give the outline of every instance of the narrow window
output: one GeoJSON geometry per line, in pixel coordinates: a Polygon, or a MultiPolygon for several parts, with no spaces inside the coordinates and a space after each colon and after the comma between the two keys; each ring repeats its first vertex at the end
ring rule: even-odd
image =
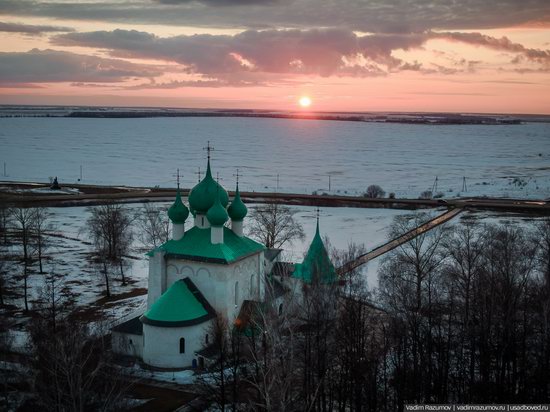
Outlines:
{"type": "Polygon", "coordinates": [[[209,344],[209,336],[210,335],[206,334],[205,339],[205,344],[209,344]]]}
{"type": "Polygon", "coordinates": [[[239,306],[238,305],[239,297],[239,292],[238,287],[239,281],[235,282],[234,300],[234,302],[235,307],[239,306]]]}
{"type": "Polygon", "coordinates": [[[185,340],[184,338],[180,338],[179,345],[179,353],[185,353],[185,340]]]}
{"type": "Polygon", "coordinates": [[[204,227],[204,217],[201,217],[201,227],[204,227]]]}
{"type": "Polygon", "coordinates": [[[250,278],[250,294],[253,299],[255,292],[255,276],[253,273],[250,278]]]}
{"type": "Polygon", "coordinates": [[[279,314],[279,316],[281,316],[283,312],[283,306],[282,302],[279,306],[278,312],[279,314]]]}

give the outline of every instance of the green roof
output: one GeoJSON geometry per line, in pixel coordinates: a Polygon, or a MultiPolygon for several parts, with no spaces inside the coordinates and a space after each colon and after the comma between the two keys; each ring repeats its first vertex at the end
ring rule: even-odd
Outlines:
{"type": "Polygon", "coordinates": [[[242,221],[247,214],[247,208],[241,199],[239,189],[237,184],[235,196],[231,204],[228,208],[228,213],[232,220],[237,221],[242,221]]]}
{"type": "Polygon", "coordinates": [[[337,279],[336,272],[334,266],[330,260],[328,253],[320,236],[319,231],[319,225],[317,221],[316,233],[311,243],[305,258],[301,264],[296,264],[292,277],[300,279],[306,283],[312,283],[313,281],[317,281],[321,283],[334,283],[337,279]]]}
{"type": "Polygon", "coordinates": [[[158,326],[170,327],[189,326],[201,323],[214,317],[215,313],[211,306],[189,278],[176,281],[151,307],[141,318],[142,323],[158,326]]]}
{"type": "Polygon", "coordinates": [[[172,206],[168,210],[168,215],[171,221],[176,224],[183,224],[189,215],[189,209],[183,204],[179,188],[178,188],[175,201],[172,206]]]}
{"type": "Polygon", "coordinates": [[[196,185],[190,192],[188,197],[191,210],[195,213],[206,213],[211,208],[214,203],[219,190],[220,201],[223,207],[226,207],[228,203],[228,195],[225,189],[214,180],[211,173],[210,164],[210,160],[208,160],[206,174],[203,180],[196,185]]]}
{"type": "Polygon", "coordinates": [[[263,245],[245,236],[241,237],[237,236],[233,231],[226,227],[223,228],[224,232],[224,242],[219,244],[211,244],[211,228],[200,228],[195,226],[187,231],[180,240],[170,240],[147,254],[151,257],[156,250],[164,250],[166,254],[175,256],[190,260],[205,261],[215,263],[228,264],[265,249],[263,245]]]}

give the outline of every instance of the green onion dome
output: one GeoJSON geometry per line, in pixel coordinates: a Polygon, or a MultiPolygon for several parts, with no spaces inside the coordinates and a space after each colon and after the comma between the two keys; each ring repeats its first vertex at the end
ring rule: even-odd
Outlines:
{"type": "Polygon", "coordinates": [[[237,184],[235,196],[231,204],[228,208],[228,213],[232,221],[242,221],[246,217],[247,213],[247,208],[241,199],[239,189],[237,184]]]}
{"type": "Polygon", "coordinates": [[[222,204],[220,200],[221,195],[217,195],[215,199],[214,203],[210,209],[208,209],[206,216],[211,225],[217,227],[223,226],[227,221],[229,217],[225,208],[222,204]]]}
{"type": "Polygon", "coordinates": [[[212,207],[219,192],[220,202],[223,207],[226,207],[229,201],[227,192],[223,187],[212,178],[210,166],[210,162],[208,161],[206,174],[203,180],[194,187],[189,194],[189,201],[190,207],[195,213],[204,214],[212,207]]]}
{"type": "Polygon", "coordinates": [[[178,188],[175,201],[172,206],[168,210],[168,215],[171,221],[175,224],[184,224],[186,219],[189,215],[189,209],[183,204],[180,193],[180,191],[178,188]]]}

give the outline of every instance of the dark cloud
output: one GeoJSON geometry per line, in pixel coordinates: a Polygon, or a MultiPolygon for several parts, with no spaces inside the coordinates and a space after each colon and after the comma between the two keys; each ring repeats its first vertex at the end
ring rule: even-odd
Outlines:
{"type": "Polygon", "coordinates": [[[297,74],[328,76],[335,75],[351,75],[358,76],[379,75],[383,73],[383,67],[397,67],[403,62],[392,55],[392,51],[398,49],[406,50],[420,46],[430,38],[430,34],[392,35],[375,35],[359,37],[351,31],[335,29],[314,29],[306,31],[292,30],[281,30],[247,31],[234,35],[206,35],[178,36],[163,38],[144,32],[120,30],[65,34],[57,36],[51,40],[58,45],[97,48],[107,50],[113,57],[155,59],[175,62],[184,65],[188,72],[223,77],[236,73],[264,73],[297,74]]]}
{"type": "Polygon", "coordinates": [[[126,90],[139,90],[162,89],[173,89],[189,87],[196,88],[208,88],[231,87],[242,87],[263,86],[267,85],[262,82],[248,81],[234,81],[215,79],[207,79],[203,80],[188,80],[164,82],[160,83],[154,82],[144,83],[136,85],[122,87],[126,90]]]}
{"type": "Polygon", "coordinates": [[[59,32],[72,32],[75,30],[72,28],[59,26],[41,25],[31,25],[20,23],[0,22],[0,32],[18,33],[22,34],[31,35],[42,35],[46,33],[59,32]]]}
{"type": "Polygon", "coordinates": [[[280,0],[155,0],[157,3],[171,5],[181,5],[193,3],[200,3],[205,4],[211,6],[239,6],[246,5],[244,6],[255,5],[267,5],[280,3],[280,0]]]}
{"type": "Polygon", "coordinates": [[[518,54],[520,56],[519,60],[523,57],[529,60],[536,61],[540,63],[546,63],[550,62],[550,50],[546,50],[527,48],[521,44],[512,42],[511,40],[506,37],[496,38],[479,33],[446,32],[437,35],[448,40],[461,42],[476,46],[485,47],[490,49],[518,54]]]}
{"type": "Polygon", "coordinates": [[[138,65],[124,61],[97,57],[52,50],[42,50],[34,49],[28,52],[0,52],[0,78],[3,82],[12,84],[17,83],[77,82],[118,82],[133,78],[144,78],[158,76],[161,72],[144,65],[138,65]]]}
{"type": "Polygon", "coordinates": [[[406,62],[394,56],[393,52],[397,50],[408,50],[421,48],[429,39],[444,39],[514,54],[547,67],[550,61],[550,51],[527,48],[504,37],[496,38],[477,33],[439,32],[428,31],[421,33],[397,34],[376,34],[360,36],[349,30],[333,29],[322,29],[294,30],[250,30],[234,35],[215,35],[205,34],[186,36],[161,37],[145,32],[122,30],[62,34],[51,38],[56,45],[98,48],[104,50],[114,57],[154,59],[179,63],[186,72],[236,84],[250,81],[255,76],[254,82],[260,82],[258,74],[273,74],[288,75],[295,74],[327,76],[378,76],[401,70],[454,74],[463,71],[474,71],[480,61],[469,61],[463,58],[455,61],[454,68],[435,64],[430,70],[417,63],[406,62]]]}
{"type": "Polygon", "coordinates": [[[535,24],[548,21],[550,17],[550,2],[546,0],[460,0],[325,0],[321,2],[317,0],[211,0],[189,1],[181,0],[153,1],[145,0],[128,2],[110,1],[75,1],[3,0],[0,4],[0,14],[20,16],[33,16],[111,22],[163,24],[182,26],[219,28],[293,28],[308,29],[314,27],[337,27],[372,33],[419,32],[430,30],[448,30],[498,28],[522,24],[535,24]]]}
{"type": "Polygon", "coordinates": [[[20,88],[29,89],[34,89],[43,88],[43,86],[37,84],[29,83],[15,83],[0,81],[0,88],[15,88],[22,89],[20,88]]]}

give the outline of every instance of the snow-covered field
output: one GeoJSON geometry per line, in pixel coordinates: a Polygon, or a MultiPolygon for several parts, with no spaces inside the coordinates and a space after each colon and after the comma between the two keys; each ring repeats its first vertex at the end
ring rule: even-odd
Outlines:
{"type": "MultiPolygon", "coordinates": [[[[127,262],[126,275],[128,282],[126,286],[121,286],[119,273],[115,269],[110,282],[112,300],[105,300],[104,289],[104,281],[99,269],[89,262],[88,257],[92,246],[86,230],[86,223],[90,215],[90,209],[85,207],[68,207],[66,208],[50,208],[53,229],[49,231],[48,244],[44,266],[45,274],[38,274],[38,264],[32,266],[28,281],[28,291],[30,307],[37,304],[42,290],[46,284],[46,275],[54,273],[57,279],[56,284],[59,292],[78,306],[92,322],[98,321],[102,328],[107,323],[128,319],[144,309],[146,298],[148,263],[141,244],[136,240],[134,244],[134,250],[127,262]]],[[[320,228],[322,236],[328,236],[333,247],[344,250],[351,241],[364,245],[369,250],[383,243],[387,240],[389,226],[395,216],[411,213],[405,210],[345,208],[323,208],[320,213],[320,228]]],[[[298,222],[303,225],[306,236],[304,240],[287,246],[283,256],[283,260],[300,262],[315,232],[316,209],[312,207],[291,206],[298,222]]],[[[11,308],[23,309],[23,279],[18,276],[10,282],[10,289],[15,293],[10,295],[7,302],[11,308]]],[[[16,342],[15,347],[25,351],[26,334],[23,329],[18,329],[12,334],[16,342]]],[[[138,204],[125,205],[134,213],[139,213],[142,206],[138,204]]],[[[11,252],[15,254],[21,254],[17,246],[13,246],[11,252]]],[[[22,312],[18,311],[17,319],[23,324],[22,312]]],[[[158,203],[159,206],[167,208],[171,203],[158,203]]],[[[22,267],[18,267],[14,273],[22,273],[22,267]]],[[[250,210],[256,205],[249,205],[250,210]]]]}
{"type": "MultiPolygon", "coordinates": [[[[91,244],[86,229],[86,222],[90,215],[89,207],[68,207],[66,208],[50,208],[52,215],[50,220],[53,226],[49,237],[49,246],[46,252],[48,258],[44,266],[46,273],[56,273],[59,288],[76,300],[79,306],[91,305],[104,296],[104,280],[97,267],[93,266],[87,258],[91,250],[91,244]]],[[[332,245],[342,250],[352,241],[364,245],[369,250],[386,241],[388,228],[394,216],[405,214],[409,211],[387,209],[327,208],[321,210],[321,235],[329,237],[332,245]]],[[[126,275],[129,281],[127,286],[121,286],[120,277],[116,271],[111,277],[111,291],[113,295],[121,295],[127,293],[143,294],[147,285],[148,262],[137,239],[134,243],[135,250],[127,261],[126,275]]],[[[315,208],[293,206],[298,221],[303,225],[306,237],[303,241],[297,241],[285,249],[284,260],[300,262],[315,232],[315,208]]],[[[101,310],[104,315],[113,318],[123,317],[144,303],[144,298],[137,296],[125,298],[102,305],[101,310]]],[[[38,273],[36,266],[34,271],[29,277],[29,301],[36,302],[45,283],[46,276],[38,273]]],[[[21,308],[24,302],[21,295],[10,300],[11,304],[21,308]]],[[[135,213],[139,213],[141,204],[126,205],[135,213]]],[[[159,206],[168,207],[171,203],[158,203],[159,206]]],[[[15,281],[14,289],[20,289],[15,281]]],[[[15,246],[11,252],[18,253],[15,246]]]]}
{"type": "Polygon", "coordinates": [[[548,198],[550,192],[550,123],[528,123],[520,125],[452,125],[440,126],[278,119],[214,118],[79,119],[75,118],[0,118],[0,174],[6,162],[6,180],[47,182],[50,176],[59,176],[60,182],[75,182],[80,176],[81,165],[84,183],[148,186],[175,186],[174,175],[178,167],[183,173],[182,185],[189,188],[196,182],[198,167],[204,174],[206,141],[210,140],[214,147],[213,160],[214,173],[219,172],[222,183],[229,188],[234,185],[234,173],[238,167],[241,174],[242,189],[260,191],[275,190],[279,174],[279,190],[304,193],[327,192],[330,174],[332,193],[362,194],[369,184],[380,184],[387,193],[393,192],[399,197],[417,197],[422,191],[434,189],[448,197],[482,195],[539,198],[548,198]]]}
{"type": "MultiPolygon", "coordinates": [[[[98,300],[104,298],[104,281],[97,267],[91,264],[87,258],[91,250],[91,244],[86,229],[86,222],[90,215],[90,209],[83,207],[68,207],[66,208],[50,208],[53,228],[50,232],[47,258],[44,268],[46,273],[55,273],[58,279],[58,288],[80,306],[96,305],[98,300]]],[[[339,249],[346,249],[349,243],[363,244],[368,252],[389,240],[389,229],[394,217],[414,213],[406,210],[387,209],[337,208],[323,208],[320,212],[320,230],[323,237],[327,236],[330,240],[331,245],[339,249]]],[[[135,239],[133,253],[126,260],[127,266],[125,272],[129,283],[122,287],[117,269],[111,276],[111,293],[118,297],[112,302],[102,302],[97,308],[106,318],[115,319],[127,316],[144,305],[144,295],[147,284],[148,263],[142,245],[135,239]]],[[[282,257],[286,261],[299,262],[303,257],[315,232],[316,208],[301,206],[291,206],[297,220],[304,227],[305,239],[286,245],[282,257]]],[[[535,218],[524,215],[502,214],[491,212],[465,212],[450,223],[457,224],[462,221],[474,219],[484,223],[504,223],[518,225],[526,225],[535,218]]],[[[45,283],[46,276],[38,273],[37,264],[29,278],[29,299],[31,303],[36,302],[45,283]]],[[[369,288],[375,288],[377,284],[377,270],[380,259],[374,259],[364,269],[369,288]]],[[[11,286],[19,293],[8,302],[22,309],[23,299],[20,286],[21,280],[15,280],[11,286]]],[[[138,204],[126,205],[134,213],[139,213],[142,206],[138,204]]],[[[429,210],[430,215],[442,214],[443,210],[429,210]]],[[[158,205],[167,208],[171,203],[159,203],[158,205]]],[[[18,253],[15,246],[11,252],[18,253]]]]}

